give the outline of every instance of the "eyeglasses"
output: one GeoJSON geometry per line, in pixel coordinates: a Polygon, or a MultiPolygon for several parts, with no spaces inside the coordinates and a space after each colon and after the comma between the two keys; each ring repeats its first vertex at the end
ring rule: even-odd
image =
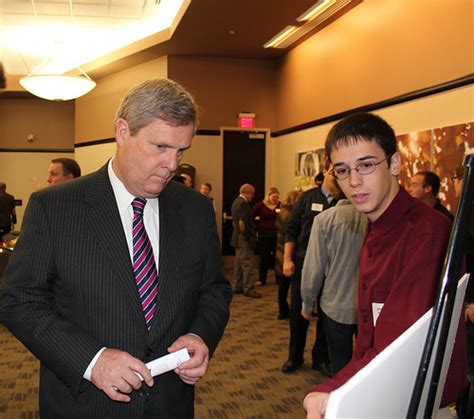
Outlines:
{"type": "Polygon", "coordinates": [[[377,166],[385,161],[389,160],[392,156],[392,153],[384,159],[377,162],[369,160],[367,161],[363,161],[359,163],[353,168],[351,168],[346,165],[342,165],[335,168],[330,172],[335,179],[339,180],[343,180],[349,177],[352,170],[356,170],[358,174],[363,175],[368,175],[374,172],[377,166]]]}

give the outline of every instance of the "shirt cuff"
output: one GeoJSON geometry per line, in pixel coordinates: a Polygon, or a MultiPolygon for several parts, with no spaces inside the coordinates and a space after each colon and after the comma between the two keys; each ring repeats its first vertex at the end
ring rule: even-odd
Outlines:
{"type": "Polygon", "coordinates": [[[83,378],[89,381],[91,381],[91,376],[92,370],[96,363],[99,357],[106,348],[107,347],[103,347],[103,348],[99,350],[90,363],[85,372],[83,376],[83,378]]]}
{"type": "Polygon", "coordinates": [[[313,310],[313,306],[312,304],[310,305],[304,302],[302,304],[302,311],[305,313],[311,313],[313,310]]]}

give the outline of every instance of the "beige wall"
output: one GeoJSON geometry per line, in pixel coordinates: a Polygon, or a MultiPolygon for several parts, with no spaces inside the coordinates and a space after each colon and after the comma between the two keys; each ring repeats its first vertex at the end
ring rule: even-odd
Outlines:
{"type": "Polygon", "coordinates": [[[167,57],[162,57],[143,64],[139,65],[104,78],[97,81],[97,86],[92,92],[76,100],[75,127],[75,142],[79,143],[101,139],[110,138],[114,136],[113,124],[116,112],[121,100],[129,89],[142,81],[155,77],[167,77],[167,57]]]}
{"type": "Polygon", "coordinates": [[[199,191],[201,183],[208,182],[212,184],[213,189],[211,195],[214,199],[217,214],[216,218],[219,234],[220,234],[222,226],[222,219],[221,215],[222,209],[222,192],[223,170],[223,142],[221,136],[209,136],[199,135],[194,137],[192,147],[186,151],[183,159],[181,163],[193,165],[196,169],[195,190],[199,191]]]}
{"type": "Polygon", "coordinates": [[[54,102],[41,99],[0,99],[0,148],[19,149],[68,149],[72,150],[74,146],[74,101],[64,102],[54,102]],[[35,139],[31,142],[27,141],[27,136],[32,133],[35,139]]]}
{"type": "Polygon", "coordinates": [[[169,56],[169,77],[175,80],[187,88],[195,97],[200,109],[200,119],[199,128],[217,130],[224,126],[237,127],[238,113],[244,111],[256,113],[256,120],[259,127],[273,128],[275,121],[275,110],[274,85],[275,63],[270,61],[256,60],[243,60],[216,58],[169,56]]]}
{"type": "Polygon", "coordinates": [[[16,231],[21,227],[24,211],[28,202],[30,195],[34,192],[48,186],[46,181],[48,174],[48,168],[50,163],[53,158],[64,157],[72,158],[75,156],[71,153],[57,153],[29,152],[0,152],[0,180],[7,184],[7,191],[17,199],[22,199],[24,205],[16,208],[18,223],[15,227],[16,231]]]}
{"type": "Polygon", "coordinates": [[[81,147],[75,149],[75,157],[81,168],[83,175],[93,172],[97,170],[105,164],[115,153],[115,141],[110,143],[102,144],[98,145],[81,147]]]}
{"type": "Polygon", "coordinates": [[[276,79],[277,130],[287,128],[358,107],[452,80],[472,73],[474,69],[473,0],[365,0],[334,23],[325,28],[290,52],[283,60],[276,79]]]}
{"type": "Polygon", "coordinates": [[[8,149],[8,152],[0,152],[0,181],[7,183],[7,191],[18,199],[22,199],[23,205],[17,208],[18,222],[15,228],[20,229],[23,218],[23,214],[31,193],[47,185],[46,180],[49,166],[51,159],[59,157],[74,157],[74,153],[58,153],[53,150],[74,150],[74,102],[53,102],[40,99],[0,99],[0,148],[8,149]],[[14,152],[15,149],[31,149],[33,152],[14,152]],[[32,143],[26,139],[29,134],[35,135],[32,143]],[[40,149],[47,152],[35,152],[34,149],[40,149]]]}
{"type": "MultiPolygon", "coordinates": [[[[443,93],[382,109],[375,112],[390,123],[397,135],[439,127],[448,126],[474,120],[474,87],[471,85],[443,93]]],[[[325,138],[333,123],[331,123],[275,138],[271,142],[272,153],[276,158],[266,163],[272,167],[271,171],[274,175],[270,181],[279,188],[282,195],[295,187],[294,179],[295,159],[295,153],[324,147],[325,138]]]]}

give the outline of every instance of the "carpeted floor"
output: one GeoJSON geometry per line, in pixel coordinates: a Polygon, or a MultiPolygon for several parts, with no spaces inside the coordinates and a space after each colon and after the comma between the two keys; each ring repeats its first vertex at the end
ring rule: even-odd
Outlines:
{"type": "MultiPolygon", "coordinates": [[[[277,320],[277,287],[271,278],[266,286],[258,288],[264,297],[260,299],[252,299],[239,295],[234,296],[231,308],[231,317],[223,338],[210,364],[209,370],[204,378],[198,383],[195,404],[196,418],[305,418],[301,400],[311,386],[322,381],[324,377],[318,372],[311,369],[311,345],[307,345],[306,356],[307,362],[294,374],[284,374],[279,371],[287,356],[289,333],[288,320],[277,320]]],[[[38,418],[38,361],[0,324],[0,419],[38,418]]],[[[314,341],[314,326],[310,326],[308,344],[314,341]]]]}

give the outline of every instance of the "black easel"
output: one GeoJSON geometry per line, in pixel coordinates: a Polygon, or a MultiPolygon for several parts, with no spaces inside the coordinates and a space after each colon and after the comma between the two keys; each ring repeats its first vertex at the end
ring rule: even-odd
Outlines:
{"type": "Polygon", "coordinates": [[[463,248],[474,195],[474,154],[470,154],[464,158],[464,167],[463,186],[456,214],[444,264],[441,282],[438,291],[433,313],[423,351],[407,414],[407,419],[415,419],[418,411],[423,391],[426,385],[428,389],[427,401],[423,414],[423,418],[431,418],[433,413],[435,400],[443,361],[456,293],[457,286],[460,275],[461,266],[463,255],[463,248]],[[429,382],[425,383],[431,358],[433,352],[435,355],[433,372],[429,382]],[[440,335],[436,347],[435,340],[439,330],[440,335]],[[443,314],[443,306],[446,299],[445,310],[443,314]]]}

